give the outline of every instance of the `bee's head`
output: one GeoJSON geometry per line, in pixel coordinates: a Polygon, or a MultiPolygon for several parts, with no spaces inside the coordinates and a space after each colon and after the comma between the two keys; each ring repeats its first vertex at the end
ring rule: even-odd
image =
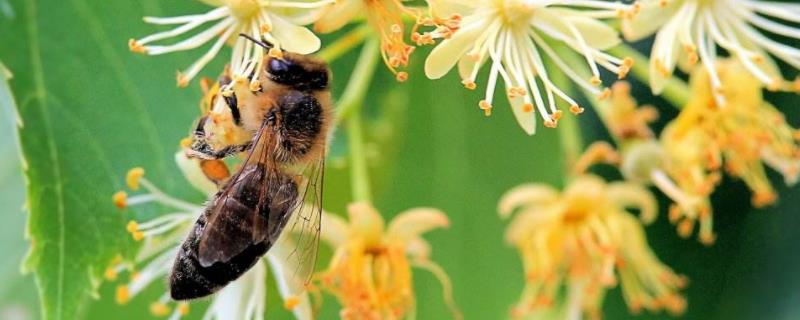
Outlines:
{"type": "MultiPolygon", "coordinates": [[[[274,82],[279,84],[288,86],[295,90],[306,91],[313,91],[324,90],[328,88],[329,78],[329,73],[327,64],[320,60],[310,56],[288,52],[284,52],[281,58],[266,56],[265,70],[269,79],[274,82]]],[[[268,50],[274,48],[271,43],[257,40],[246,34],[240,32],[239,36],[243,37],[268,50]]]]}
{"type": "Polygon", "coordinates": [[[269,57],[266,64],[267,77],[276,83],[288,86],[296,90],[305,91],[311,91],[324,90],[328,88],[329,78],[329,74],[327,65],[321,61],[312,57],[298,54],[288,53],[284,53],[283,58],[279,58],[269,57]]]}

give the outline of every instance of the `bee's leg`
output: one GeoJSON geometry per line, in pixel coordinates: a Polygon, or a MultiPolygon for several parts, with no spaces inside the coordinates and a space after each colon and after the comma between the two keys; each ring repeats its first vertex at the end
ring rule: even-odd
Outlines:
{"type": "Polygon", "coordinates": [[[195,139],[187,153],[190,157],[195,157],[206,160],[217,160],[246,151],[251,147],[252,143],[248,142],[240,145],[233,145],[217,150],[213,149],[204,139],[195,139]]]}

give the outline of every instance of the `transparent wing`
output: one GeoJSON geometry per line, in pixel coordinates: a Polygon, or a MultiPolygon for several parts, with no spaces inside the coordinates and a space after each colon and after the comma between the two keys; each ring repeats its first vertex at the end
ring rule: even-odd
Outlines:
{"type": "Polygon", "coordinates": [[[304,171],[301,181],[297,208],[289,222],[286,238],[293,242],[294,248],[287,256],[288,262],[296,267],[294,277],[308,285],[316,268],[321,231],[324,172],[324,156],[320,156],[320,158],[310,163],[304,171]]]}

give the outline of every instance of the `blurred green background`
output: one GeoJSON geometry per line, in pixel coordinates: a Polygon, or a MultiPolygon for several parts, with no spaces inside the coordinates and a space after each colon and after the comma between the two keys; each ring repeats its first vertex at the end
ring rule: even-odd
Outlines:
{"type": "MultiPolygon", "coordinates": [[[[185,136],[198,114],[197,104],[201,93],[196,81],[187,89],[176,89],[173,74],[201,54],[200,50],[150,58],[130,53],[125,41],[161,30],[140,21],[143,15],[168,16],[202,12],[206,7],[193,1],[0,0],[0,59],[15,75],[9,82],[0,84],[0,243],[0,319],[38,319],[40,314],[33,276],[19,273],[28,244],[23,238],[26,216],[23,208],[25,187],[17,142],[15,107],[8,86],[24,123],[20,139],[29,167],[32,196],[30,203],[38,222],[30,227],[34,235],[42,235],[41,251],[29,265],[45,275],[39,279],[48,301],[61,301],[63,308],[50,313],[63,318],[106,319],[123,315],[134,320],[149,317],[147,305],[165,289],[154,285],[124,307],[113,303],[114,282],[100,284],[97,296],[91,297],[90,275],[102,273],[102,263],[132,248],[123,224],[132,217],[153,216],[158,210],[122,213],[111,205],[110,195],[120,187],[126,170],[136,165],[145,167],[149,178],[170,193],[199,202],[203,198],[186,184],[172,160],[179,139],[185,136]],[[81,308],[72,309],[67,304],[81,296],[81,308]]],[[[560,185],[563,171],[556,130],[541,128],[535,137],[526,136],[517,126],[505,102],[499,102],[492,117],[486,119],[476,105],[481,93],[464,90],[454,74],[434,82],[425,79],[420,65],[430,48],[422,48],[414,54],[408,82],[400,84],[380,65],[363,109],[368,120],[369,158],[376,206],[387,219],[408,208],[429,205],[449,213],[451,228],[426,235],[433,245],[433,259],[441,264],[453,280],[455,299],[468,319],[503,319],[522,291],[522,269],[515,251],[503,242],[504,222],[497,217],[495,203],[506,190],[525,182],[543,182],[560,185]]],[[[800,311],[800,188],[785,188],[779,176],[771,176],[781,195],[780,203],[763,210],[750,209],[749,193],[741,182],[726,180],[714,197],[717,243],[710,248],[678,237],[664,215],[646,229],[652,249],[668,266],[689,277],[687,319],[799,319],[800,311]]],[[[345,128],[337,130],[326,173],[326,210],[342,214],[350,196],[345,128]]],[[[449,318],[434,277],[421,271],[414,274],[420,320],[449,318]]],[[[642,319],[671,318],[664,314],[630,315],[617,288],[606,299],[604,314],[608,319],[633,318],[642,319]]],[[[774,94],[769,96],[795,127],[800,126],[800,111],[795,94],[774,94]]],[[[357,50],[333,63],[335,97],[341,93],[357,55],[357,50]]],[[[578,119],[587,142],[608,137],[591,109],[578,119]]],[[[639,84],[635,88],[640,102],[657,104],[662,112],[660,127],[677,113],[639,84]]],[[[268,318],[287,318],[273,286],[269,287],[268,318]]],[[[328,296],[322,318],[336,316],[336,303],[328,296]]],[[[225,59],[220,57],[202,74],[214,78],[225,59]]],[[[609,178],[619,178],[612,168],[598,168],[598,172],[609,178]]],[[[190,318],[202,317],[202,307],[194,307],[190,318]]],[[[332,41],[337,35],[323,37],[323,45],[332,41]]],[[[662,198],[662,213],[670,203],[662,198]]]]}

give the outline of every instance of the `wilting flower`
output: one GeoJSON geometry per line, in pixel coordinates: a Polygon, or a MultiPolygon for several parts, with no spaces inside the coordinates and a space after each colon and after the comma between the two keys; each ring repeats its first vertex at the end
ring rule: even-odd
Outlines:
{"type": "Polygon", "coordinates": [[[405,72],[397,70],[407,66],[411,54],[415,47],[406,43],[407,32],[403,20],[403,16],[409,16],[418,21],[421,17],[419,10],[405,7],[401,0],[339,0],[336,4],[325,9],[324,13],[314,25],[314,31],[325,33],[336,31],[361,14],[366,14],[368,22],[377,32],[381,41],[381,49],[382,57],[387,67],[395,74],[398,81],[405,81],[409,75],[405,72]]]}
{"type": "Polygon", "coordinates": [[[621,282],[622,295],[633,313],[642,309],[655,310],[665,309],[672,313],[682,313],[687,303],[678,291],[686,285],[686,280],[659,261],[648,246],[642,224],[653,222],[657,213],[657,204],[652,194],[638,184],[624,183],[607,184],[596,176],[581,176],[574,179],[562,193],[547,185],[533,184],[519,186],[509,191],[500,201],[498,209],[502,217],[509,218],[515,210],[519,211],[506,229],[506,240],[518,249],[524,265],[526,283],[521,299],[512,312],[512,316],[519,317],[548,310],[557,303],[570,317],[561,318],[578,319],[582,311],[596,319],[600,315],[600,308],[607,289],[621,282]],[[641,221],[628,211],[629,208],[639,209],[641,221]],[[566,295],[566,301],[558,300],[566,295]]]}
{"type": "Polygon", "coordinates": [[[634,40],[656,33],[655,43],[652,48],[650,71],[650,83],[655,93],[660,93],[679,62],[689,66],[701,61],[708,74],[718,103],[724,104],[723,83],[716,66],[718,59],[717,46],[721,47],[742,64],[743,70],[771,89],[776,90],[787,87],[778,67],[769,54],[795,67],[800,67],[800,50],[794,46],[786,45],[770,39],[761,33],[758,29],[795,39],[800,38],[800,28],[774,21],[776,19],[792,22],[799,22],[800,5],[768,1],[738,0],[643,0],[640,13],[632,19],[623,22],[623,32],[627,39],[634,40]]]}
{"type": "MultiPolygon", "coordinates": [[[[134,168],[128,172],[126,180],[130,190],[137,191],[141,188],[146,191],[129,197],[123,190],[113,195],[113,201],[118,207],[123,208],[154,203],[170,208],[175,211],[143,222],[131,221],[126,228],[135,240],[143,244],[133,261],[125,261],[119,256],[105,272],[106,280],[116,280],[121,272],[130,271],[129,283],[117,287],[116,300],[122,305],[155,282],[160,282],[170,272],[179,247],[196,220],[203,211],[204,207],[169,196],[144,177],[144,169],[134,168]]],[[[262,319],[265,310],[267,265],[274,274],[277,286],[287,308],[292,309],[297,319],[312,319],[311,305],[302,280],[295,277],[296,266],[286,259],[294,248],[286,238],[277,242],[266,255],[266,262],[263,258],[250,270],[216,294],[206,312],[205,319],[262,319]]],[[[201,169],[199,160],[187,158],[182,150],[174,157],[190,184],[211,197],[216,191],[217,187],[206,178],[206,174],[219,175],[227,174],[227,168],[221,163],[204,164],[205,169],[201,169]]],[[[172,311],[170,295],[166,292],[149,306],[151,313],[157,316],[170,315],[170,319],[179,319],[190,311],[188,303],[179,301],[172,311]]]]}
{"type": "MultiPolygon", "coordinates": [[[[800,149],[797,142],[800,137],[800,133],[789,125],[782,114],[762,98],[762,84],[750,75],[737,60],[723,60],[716,63],[714,76],[704,68],[697,68],[691,79],[691,98],[678,117],[662,132],[661,141],[669,160],[667,173],[676,181],[677,187],[658,182],[667,178],[663,175],[654,179],[656,185],[664,184],[663,190],[675,189],[667,193],[677,204],[669,216],[673,221],[686,220],[685,224],[699,218],[701,222],[701,239],[710,237],[711,216],[709,212],[700,212],[699,216],[688,210],[696,205],[696,197],[687,196],[695,193],[705,197],[712,192],[724,168],[729,175],[742,179],[753,192],[752,202],[754,206],[761,207],[772,203],[778,198],[766,174],[764,164],[779,172],[789,185],[796,183],[800,174],[800,149]],[[714,97],[716,91],[708,79],[717,76],[725,89],[722,93],[727,103],[722,107],[714,97]]],[[[691,233],[691,227],[686,226],[684,235],[691,233]]]]}
{"type": "Polygon", "coordinates": [[[572,3],[564,1],[522,0],[480,0],[472,1],[428,0],[440,12],[455,11],[463,16],[458,29],[452,36],[438,44],[425,62],[425,71],[428,78],[436,79],[443,76],[458,63],[459,73],[466,88],[475,90],[477,73],[487,61],[491,66],[484,99],[480,101],[479,106],[487,116],[491,114],[497,80],[502,78],[514,114],[521,127],[529,134],[535,133],[537,109],[546,127],[555,127],[563,112],[556,107],[557,99],[565,101],[572,113],[580,113],[584,110],[564,91],[568,88],[558,87],[550,73],[561,73],[586,91],[602,97],[609,93],[601,87],[599,65],[623,78],[628,73],[633,62],[630,58],[620,59],[602,51],[620,43],[617,31],[596,19],[631,16],[636,7],[603,1],[579,1],[572,3]],[[581,54],[592,75],[582,76],[582,69],[563,57],[578,58],[581,54]]]}
{"type": "Polygon", "coordinates": [[[429,260],[430,245],[421,238],[421,234],[436,228],[448,227],[449,222],[445,214],[435,209],[425,208],[411,209],[397,215],[386,228],[383,218],[369,203],[355,203],[348,206],[349,223],[335,215],[324,215],[323,220],[322,238],[336,250],[328,268],[320,276],[323,289],[337,297],[343,307],[339,315],[345,319],[401,319],[413,312],[416,304],[412,284],[412,265],[432,272],[443,285],[446,301],[456,317],[460,316],[450,296],[451,287],[449,279],[441,267],[429,260]]]}
{"type": "MultiPolygon", "coordinates": [[[[282,50],[304,54],[309,54],[319,49],[320,41],[311,31],[301,25],[311,24],[318,16],[320,8],[333,4],[333,0],[306,1],[296,0],[268,1],[264,0],[200,0],[217,8],[202,14],[162,18],[156,17],[144,17],[145,22],[160,25],[180,25],[174,29],[150,35],[140,39],[129,39],[129,46],[132,51],[152,55],[156,55],[197,48],[216,38],[211,48],[188,68],[177,73],[177,84],[183,88],[207,64],[214,58],[226,42],[233,46],[230,63],[234,75],[245,77],[251,76],[252,81],[257,81],[261,69],[262,57],[266,54],[279,58],[282,50]],[[151,44],[165,39],[177,37],[197,29],[206,23],[214,23],[208,29],[198,32],[190,37],[170,45],[155,45],[151,44]],[[240,37],[240,32],[255,39],[264,40],[273,46],[269,51],[247,39],[240,37]]],[[[257,87],[258,83],[252,82],[253,87],[257,87]]]]}

